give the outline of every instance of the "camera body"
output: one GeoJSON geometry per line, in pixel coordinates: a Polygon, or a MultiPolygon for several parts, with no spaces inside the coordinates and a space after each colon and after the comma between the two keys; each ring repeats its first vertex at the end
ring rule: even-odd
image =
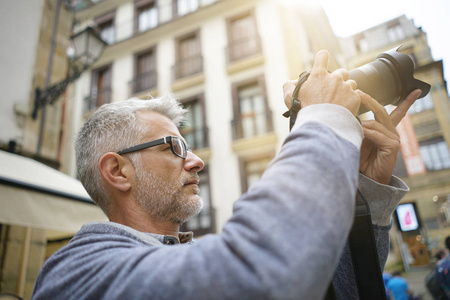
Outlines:
{"type": "MultiPolygon", "coordinates": [[[[356,81],[358,89],[368,94],[384,106],[390,104],[397,105],[402,101],[415,89],[421,89],[422,92],[419,98],[425,97],[429,92],[431,87],[428,83],[415,79],[413,75],[415,67],[412,59],[407,55],[398,51],[401,46],[399,46],[381,54],[373,61],[353,70],[349,71],[349,79],[356,81]]],[[[367,112],[366,108],[362,106],[358,114],[367,112]]]]}

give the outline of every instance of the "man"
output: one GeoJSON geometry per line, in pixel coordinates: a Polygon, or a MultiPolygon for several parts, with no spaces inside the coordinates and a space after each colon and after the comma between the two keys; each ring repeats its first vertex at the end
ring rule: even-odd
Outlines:
{"type": "Polygon", "coordinates": [[[389,280],[386,287],[389,293],[393,296],[395,300],[409,300],[412,293],[406,280],[400,276],[401,272],[397,270],[393,273],[393,277],[389,280]]]}
{"type": "MultiPolygon", "coordinates": [[[[354,214],[354,201],[359,180],[364,181],[361,193],[382,195],[385,199],[370,204],[374,211],[373,219],[381,234],[387,234],[393,209],[407,189],[398,179],[391,178],[399,145],[395,127],[419,94],[413,93],[389,116],[378,102],[356,89],[356,83],[349,80],[345,69],[327,73],[329,53],[321,50],[317,55],[311,75],[299,92],[303,107],[299,113],[296,123],[275,160],[268,167],[261,180],[236,202],[233,215],[224,226],[221,234],[207,236],[195,242],[188,233],[178,233],[179,225],[201,209],[201,200],[198,194],[198,174],[204,163],[188,149],[176,126],[181,121],[182,111],[174,100],[169,98],[146,101],[132,100],[102,106],[87,122],[79,134],[76,147],[79,176],[90,195],[106,213],[111,222],[85,224],[67,246],[56,253],[46,262],[35,285],[33,299],[322,299],[338,265],[334,282],[339,296],[354,293],[349,272],[351,265],[344,249],[354,214]],[[361,102],[374,112],[376,120],[360,124],[355,117],[361,102]],[[358,180],[359,170],[368,176],[358,180]]],[[[284,85],[286,99],[292,94],[293,83],[284,85]]],[[[384,257],[388,248],[384,241],[382,247],[384,257]]]]}
{"type": "Polygon", "coordinates": [[[425,280],[426,286],[428,290],[434,299],[450,299],[450,255],[448,254],[450,249],[450,236],[446,236],[445,243],[446,249],[441,249],[434,255],[437,259],[436,265],[426,277],[425,280]]]}

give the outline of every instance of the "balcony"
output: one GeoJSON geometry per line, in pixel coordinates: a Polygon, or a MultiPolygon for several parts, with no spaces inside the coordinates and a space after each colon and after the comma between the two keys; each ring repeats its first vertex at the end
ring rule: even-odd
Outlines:
{"type": "Polygon", "coordinates": [[[86,113],[96,109],[102,105],[111,102],[112,89],[110,87],[98,90],[93,90],[91,94],[84,98],[84,103],[83,112],[86,113]]]}
{"type": "Polygon", "coordinates": [[[183,78],[202,73],[203,69],[203,59],[201,55],[197,55],[195,56],[189,57],[176,62],[174,66],[172,67],[173,81],[179,80],[179,79],[183,78]]]}
{"type": "Polygon", "coordinates": [[[251,57],[257,54],[262,54],[261,40],[259,36],[255,35],[237,40],[230,43],[225,49],[228,64],[247,58],[251,57]]]}
{"type": "Polygon", "coordinates": [[[199,85],[204,83],[205,79],[203,72],[203,60],[201,55],[197,55],[178,61],[172,68],[172,81],[171,88],[173,92],[179,91],[193,86],[199,85]]]}
{"type": "Polygon", "coordinates": [[[246,138],[250,138],[265,134],[273,131],[272,113],[269,109],[266,113],[254,113],[242,114],[239,119],[235,118],[231,123],[232,127],[232,136],[233,140],[236,140],[246,138]]]}
{"type": "Polygon", "coordinates": [[[156,88],[157,86],[157,75],[156,71],[152,71],[150,72],[144,73],[136,76],[133,80],[129,82],[130,94],[133,95],[144,91],[148,91],[156,88]]]}

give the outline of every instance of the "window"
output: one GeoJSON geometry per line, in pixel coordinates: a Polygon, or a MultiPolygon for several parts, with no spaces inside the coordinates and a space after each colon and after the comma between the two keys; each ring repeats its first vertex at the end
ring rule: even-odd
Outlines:
{"type": "Polygon", "coordinates": [[[369,44],[366,38],[362,35],[357,35],[359,36],[355,37],[355,45],[358,52],[365,52],[369,51],[369,44]]]}
{"type": "Polygon", "coordinates": [[[448,227],[450,227],[450,194],[437,194],[432,196],[431,200],[433,201],[434,210],[436,211],[436,217],[426,220],[427,229],[438,229],[448,227]]]}
{"type": "Polygon", "coordinates": [[[250,187],[254,184],[259,181],[270,162],[273,158],[273,156],[266,156],[258,159],[252,160],[241,160],[241,185],[242,193],[247,192],[250,187]]]}
{"type": "Polygon", "coordinates": [[[419,113],[420,112],[433,109],[434,107],[434,103],[430,93],[429,92],[426,96],[420,99],[416,100],[410,108],[408,112],[411,114],[419,113]]]}
{"type": "Polygon", "coordinates": [[[420,143],[420,152],[425,164],[427,170],[432,171],[446,169],[450,168],[450,152],[447,144],[443,138],[440,137],[429,140],[420,143]]]}
{"type": "Polygon", "coordinates": [[[99,107],[104,104],[111,102],[111,66],[107,66],[92,71],[91,90],[91,94],[84,100],[86,101],[85,112],[87,112],[99,107]]]}
{"type": "Polygon", "coordinates": [[[228,23],[228,36],[229,46],[227,47],[228,57],[229,62],[231,62],[260,53],[261,53],[261,44],[259,36],[257,33],[256,23],[255,18],[253,13],[248,13],[243,15],[230,19],[228,23]]]}
{"type": "Polygon", "coordinates": [[[97,33],[98,33],[103,40],[104,41],[108,44],[113,44],[115,41],[115,35],[114,20],[115,14],[116,13],[112,12],[100,17],[95,20],[96,28],[97,33]]]}
{"type": "Polygon", "coordinates": [[[176,63],[174,67],[174,78],[177,79],[196,74],[202,72],[202,62],[199,32],[197,31],[186,36],[182,37],[177,40],[177,52],[176,63]]]}
{"type": "Polygon", "coordinates": [[[200,213],[194,217],[186,223],[182,225],[180,231],[194,231],[195,236],[202,235],[215,232],[215,211],[211,203],[211,196],[209,180],[209,175],[208,168],[206,165],[203,170],[199,173],[200,181],[199,185],[200,191],[200,195],[203,200],[203,207],[200,213]]]}
{"type": "Polygon", "coordinates": [[[240,86],[235,87],[234,96],[234,116],[233,125],[234,139],[254,137],[255,136],[264,134],[273,130],[272,125],[272,118],[270,110],[268,109],[267,100],[265,94],[264,82],[263,77],[240,86]]]}
{"type": "Polygon", "coordinates": [[[428,135],[435,134],[439,132],[441,132],[441,127],[439,121],[436,119],[434,119],[429,122],[421,122],[415,126],[414,127],[415,133],[416,131],[416,136],[420,138],[428,135]]]}
{"type": "Polygon", "coordinates": [[[395,24],[390,25],[387,30],[387,36],[390,42],[396,42],[404,39],[405,37],[405,33],[403,29],[399,23],[395,23],[395,24]]]}
{"type": "Polygon", "coordinates": [[[158,24],[158,9],[156,4],[156,0],[141,0],[135,2],[135,32],[143,32],[150,29],[155,28],[158,24]]]}
{"type": "Polygon", "coordinates": [[[208,147],[208,131],[205,125],[204,100],[203,94],[193,98],[182,100],[183,105],[188,111],[185,124],[180,128],[180,132],[193,150],[200,149],[208,147]]]}
{"type": "Polygon", "coordinates": [[[133,94],[154,88],[157,86],[156,60],[155,59],[155,50],[151,49],[139,54],[135,56],[135,76],[131,84],[131,93],[133,94]]]}
{"type": "Polygon", "coordinates": [[[174,15],[181,16],[191,13],[197,10],[199,6],[199,0],[173,0],[174,6],[174,15]]]}

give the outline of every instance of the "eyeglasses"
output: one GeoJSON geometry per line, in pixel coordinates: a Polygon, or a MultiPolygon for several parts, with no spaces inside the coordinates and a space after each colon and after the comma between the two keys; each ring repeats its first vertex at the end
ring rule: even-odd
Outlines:
{"type": "Polygon", "coordinates": [[[186,145],[184,141],[178,137],[174,136],[167,136],[162,138],[141,144],[122,150],[116,153],[120,155],[129,153],[137,151],[156,146],[168,143],[170,146],[172,153],[181,158],[184,159],[187,157],[187,153],[192,151],[190,147],[186,145]]]}

